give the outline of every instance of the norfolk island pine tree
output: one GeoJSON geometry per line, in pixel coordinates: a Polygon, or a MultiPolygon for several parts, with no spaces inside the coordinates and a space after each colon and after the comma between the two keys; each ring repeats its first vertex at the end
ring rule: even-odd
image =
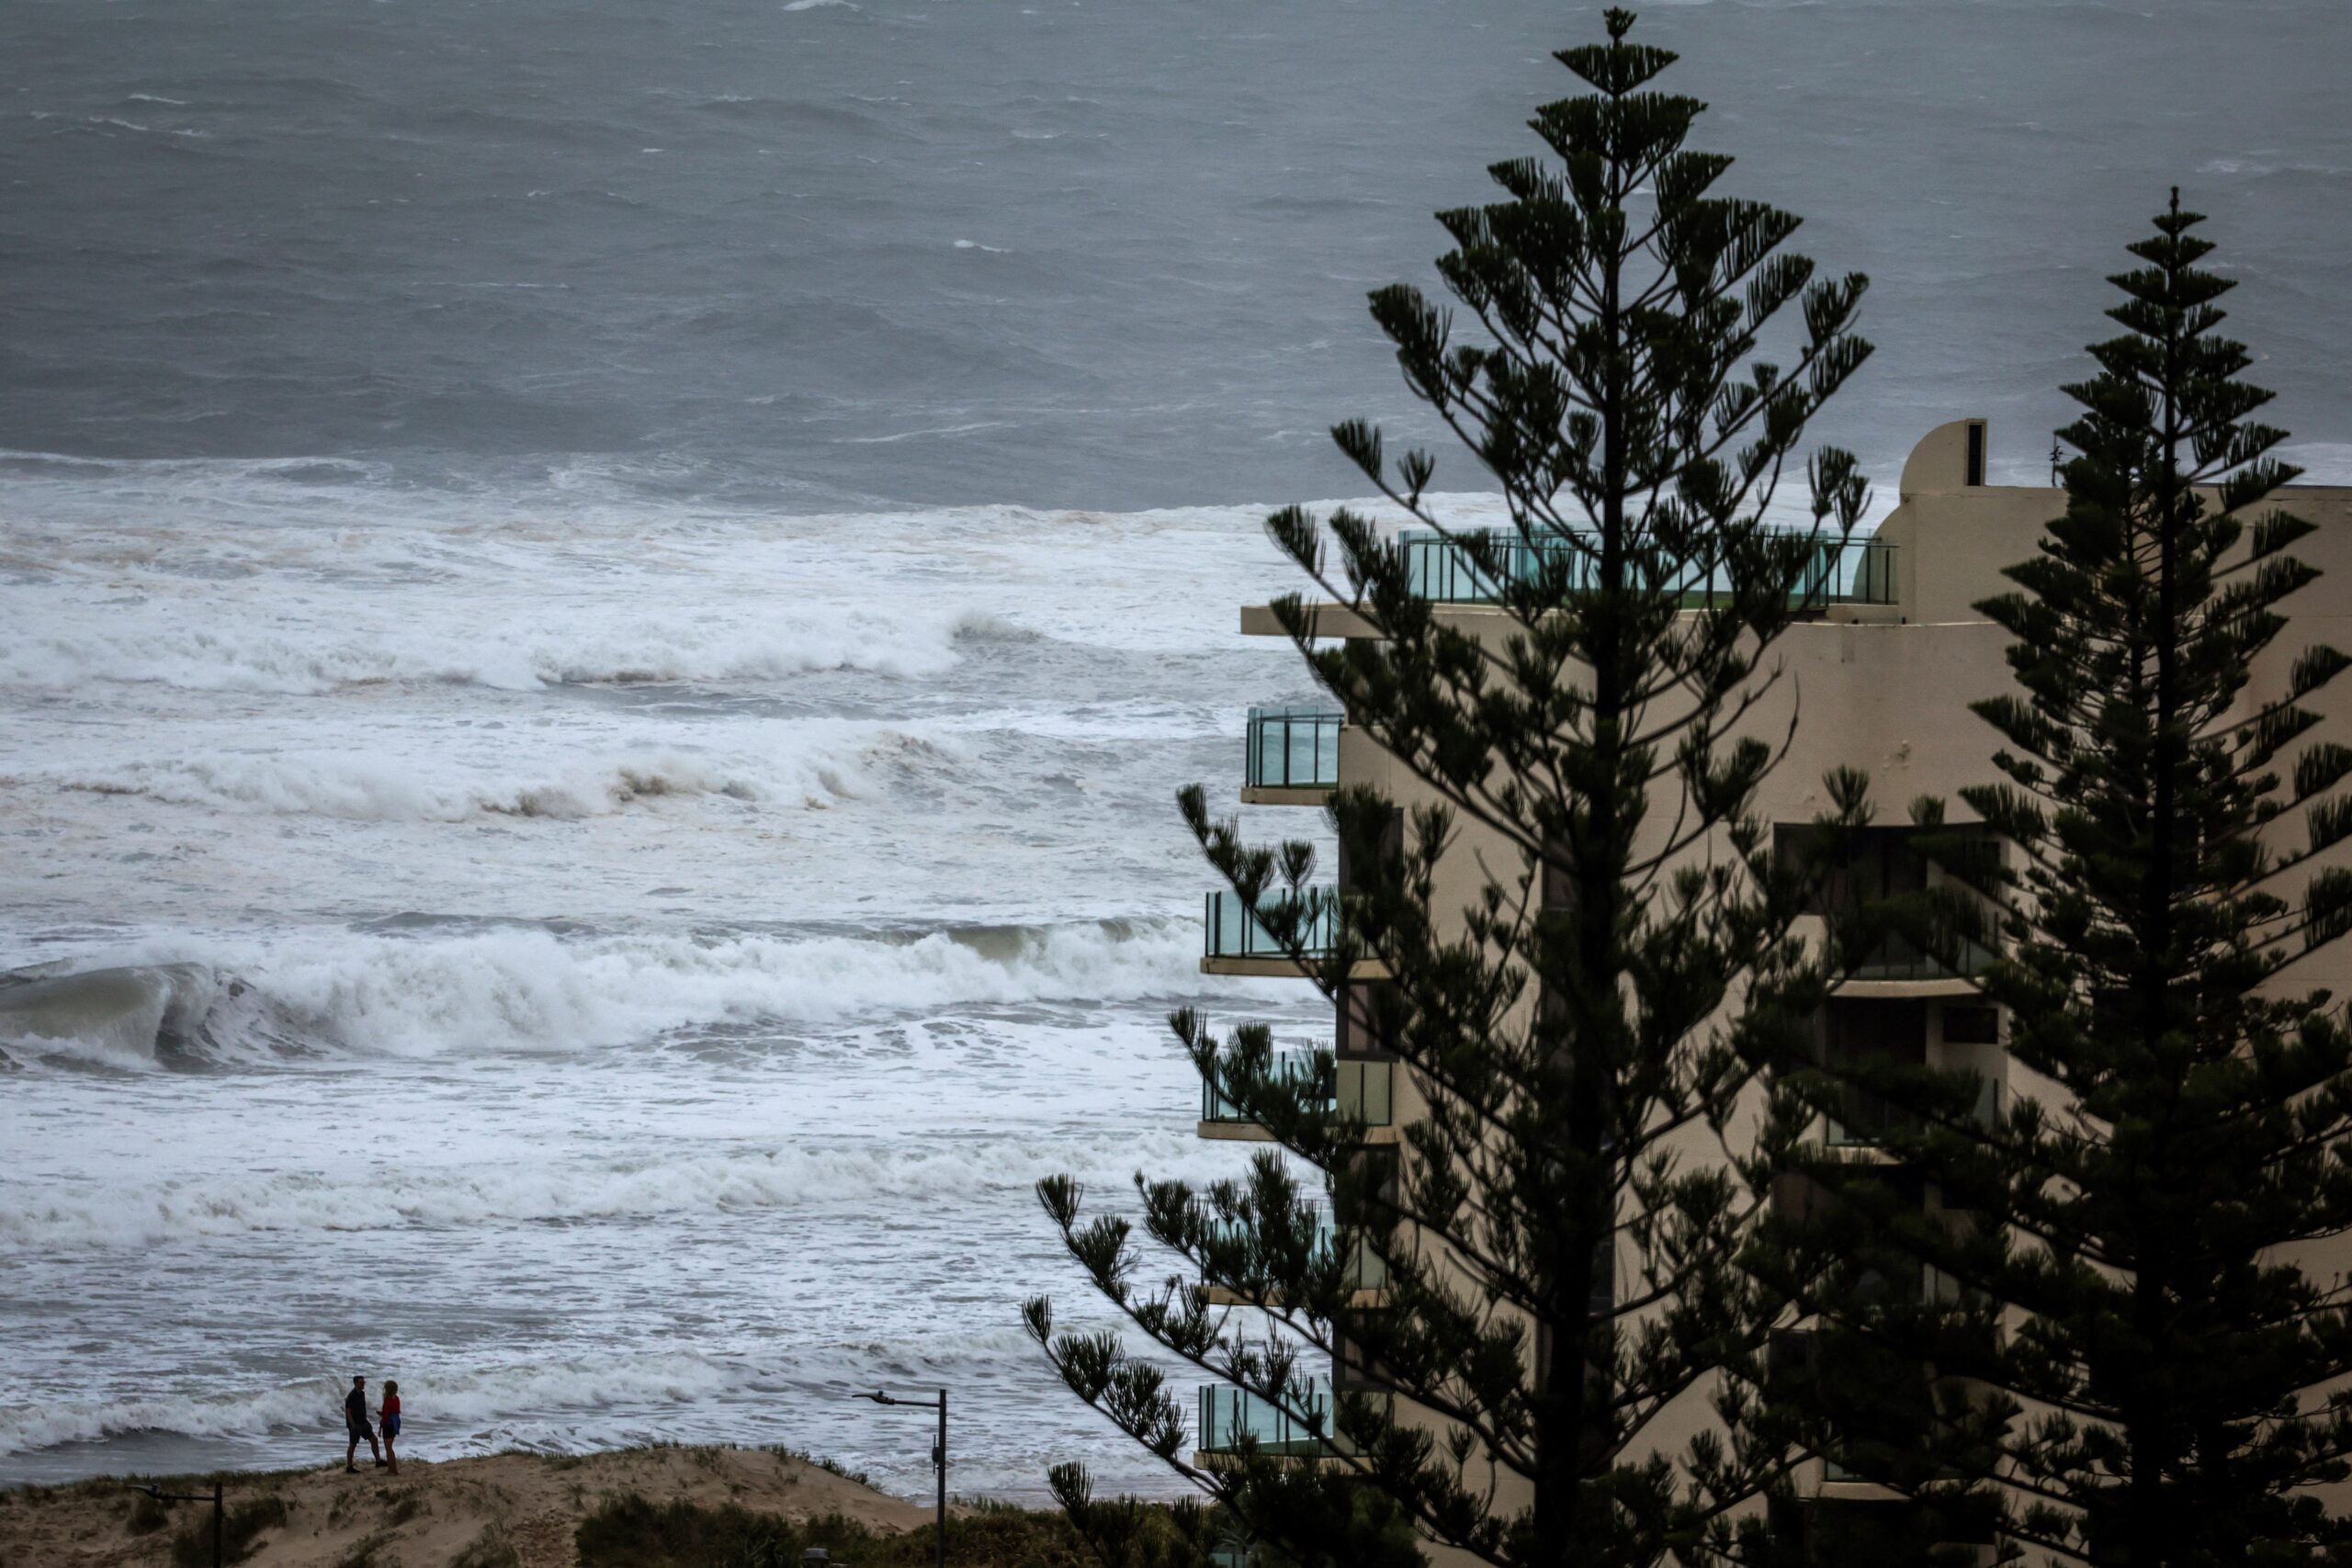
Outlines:
{"type": "MultiPolygon", "coordinates": [[[[1436,797],[1405,822],[1376,792],[1342,791],[1332,807],[1348,886],[1337,900],[1315,889],[1312,845],[1250,846],[1191,788],[1180,804],[1211,863],[1274,942],[1340,1006],[1360,964],[1383,965],[1391,982],[1356,1002],[1420,1104],[1394,1168],[1369,1156],[1363,1122],[1272,1066],[1269,1032],[1244,1027],[1222,1043],[1190,1012],[1171,1021],[1202,1074],[1286,1152],[1207,1190],[1137,1177],[1146,1232],[1195,1271],[1152,1285],[1128,1221],[1084,1214],[1075,1181],[1042,1181],[1040,1199],[1093,1282],[1166,1352],[1243,1388],[1326,1439],[1312,1461],[1242,1443],[1216,1466],[1187,1458],[1185,1416],[1158,1371],[1109,1334],[1057,1334],[1044,1297],[1027,1304],[1029,1326],[1071,1388],[1195,1485],[1276,1562],[1411,1561],[1426,1544],[1476,1562],[1606,1568],[1765,1552],[1759,1499],[1787,1483],[1792,1433],[1759,1395],[1767,1338],[1791,1303],[1739,1268],[1778,1169],[1812,1112],[1770,1070],[1805,1053],[1827,975],[1797,930],[1809,889],[1750,808],[1788,734],[1750,732],[1780,677],[1770,644],[1825,592],[1821,563],[1860,517],[1867,490],[1848,454],[1826,448],[1807,462],[1812,527],[1785,533],[1763,518],[1809,421],[1869,354],[1850,327],[1865,280],[1824,278],[1784,247],[1796,218],[1712,191],[1731,161],[1684,146],[1702,104],[1651,88],[1674,56],[1631,41],[1632,15],[1609,11],[1607,41],[1557,56],[1589,91],[1539,110],[1532,126],[1558,159],[1495,164],[1505,201],[1440,215],[1456,244],[1439,267],[1484,341],[1457,344],[1446,313],[1402,285],[1372,296],[1407,379],[1499,483],[1512,525],[1493,535],[1450,528],[1430,494],[1435,458],[1416,451],[1391,464],[1374,428],[1347,423],[1334,437],[1378,490],[1492,589],[1501,630],[1474,637],[1417,591],[1410,552],[1357,512],[1276,513],[1269,532],[1303,571],[1374,633],[1324,646],[1317,610],[1293,594],[1273,607],[1316,678],[1364,734],[1436,797]],[[1489,868],[1464,907],[1440,903],[1441,869],[1475,840],[1489,868]],[[1713,1429],[1662,1452],[1660,1417],[1679,1400],[1712,1405],[1713,1429]],[[1307,1358],[1331,1358],[1342,1382],[1327,1417],[1308,1398],[1307,1358]],[[1324,1244],[1294,1170],[1318,1172],[1338,1228],[1324,1244]],[[1385,1292],[1367,1307],[1351,1274],[1362,1248],[1385,1265],[1385,1292]],[[1757,351],[1776,317],[1792,357],[1775,365],[1757,351]],[[1376,1369],[1384,1393],[1349,1387],[1376,1369]]],[[[1082,1470],[1060,1468],[1055,1488],[1107,1562],[1193,1561],[1122,1505],[1095,1502],[1082,1470]]],[[[1831,828],[1863,820],[1860,779],[1833,776],[1831,828]]]]}
{"type": "Polygon", "coordinates": [[[1960,1284],[1959,1295],[1892,1314],[1857,1303],[1854,1270],[1815,1279],[1851,1365],[1935,1364],[1936,1384],[1911,1383],[1905,1453],[1904,1401],[1822,1412],[1847,1465],[1954,1515],[1992,1511],[2014,1555],[2132,1568],[2312,1560],[2352,1540],[2314,1488],[2346,1480],[2352,1449],[2352,1301],[2340,1269],[2314,1250],[2352,1232],[2352,1055],[2337,1005],[2292,966],[2346,931],[2352,877],[2330,860],[2352,829],[2352,750],[2322,737],[2314,700],[2346,663],[2333,649],[2286,642],[2285,604],[2318,574],[2290,553],[2312,530],[2280,503],[2296,471],[2271,457],[2286,434],[2252,419],[2271,395],[2241,380],[2248,354],[2219,333],[2227,282],[2198,266],[2211,249],[2176,196],[2116,284],[2121,334],[2091,346],[2098,373],[2066,390],[2083,413],[2064,431],[2065,506],[2036,558],[2007,571],[2017,588],[1979,606],[2015,638],[2007,657],[2018,690],[1973,705],[1997,735],[1996,782],[1961,792],[1993,837],[1946,826],[1939,802],[1914,810],[1974,902],[1883,909],[1930,942],[1954,941],[1985,913],[2004,949],[1977,979],[2007,1016],[2009,1057],[2034,1076],[1999,1115],[1983,1118],[1960,1075],[1854,1062],[1851,1080],[1909,1112],[1885,1141],[1967,1224],[1929,1223],[1858,1171],[1840,1218],[1851,1255],[1908,1259],[1960,1284]]]}

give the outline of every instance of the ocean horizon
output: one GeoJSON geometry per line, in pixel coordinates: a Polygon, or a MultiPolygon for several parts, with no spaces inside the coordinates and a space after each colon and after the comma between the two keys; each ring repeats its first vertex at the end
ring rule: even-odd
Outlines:
{"type": "MultiPolygon", "coordinates": [[[[854,1398],[872,1387],[953,1392],[956,1492],[1036,1499],[1051,1462],[1084,1459],[1106,1490],[1181,1487],[1060,1385],[1019,1324],[1022,1298],[1050,1292],[1067,1321],[1109,1324],[1031,1192],[1039,1176],[1070,1170],[1114,1203],[1132,1175],[1231,1175],[1237,1156],[1193,1135],[1200,1085],[1163,1020],[1177,1006],[1328,1040],[1309,987],[1200,975],[1202,863],[1172,802],[1189,782],[1237,809],[1246,710],[1316,697],[1286,646],[1238,635],[1238,607],[1300,586],[1261,529],[1272,507],[1362,491],[1327,429],[1357,415],[1433,449],[1448,515],[1493,516],[1489,487],[1408,393],[1363,307],[1370,288],[1434,281],[1438,209],[1487,198],[1486,164],[1537,150],[1523,121],[1572,82],[1547,52],[1598,35],[1599,8],[1498,0],[1298,5],[719,0],[685,17],[591,0],[136,10],[24,0],[0,24],[0,1484],[332,1459],[349,1374],[400,1380],[419,1457],[673,1441],[793,1445],[914,1494],[930,1483],[925,1434],[854,1398]]],[[[2336,243],[2352,183],[2329,0],[2276,0],[2253,31],[2218,0],[1681,0],[1645,11],[1736,190],[1802,213],[1798,249],[1874,280],[1860,325],[1878,355],[1815,428],[1860,454],[1884,514],[1911,444],[1948,419],[1989,418],[1996,481],[2037,483],[2128,243],[2177,183],[2240,288],[2226,302],[2312,479],[2352,483],[2352,265],[2336,243]]],[[[1324,832],[1296,813],[1252,818],[1264,834],[1324,832]]]]}

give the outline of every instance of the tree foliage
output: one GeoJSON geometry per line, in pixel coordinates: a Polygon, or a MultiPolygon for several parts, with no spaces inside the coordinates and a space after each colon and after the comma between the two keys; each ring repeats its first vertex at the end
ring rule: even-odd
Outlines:
{"type": "MultiPolygon", "coordinates": [[[[1916,1113],[1887,1139],[1894,1158],[1939,1192],[1951,1224],[1865,1198],[1858,1232],[1959,1287],[1901,1322],[1830,1304],[1849,1328],[1896,1357],[1921,1355],[1920,1331],[1937,1335],[1948,1384],[1908,1475],[1845,1421],[1855,1464],[1910,1491],[1992,1502],[2014,1542],[2066,1559],[2140,1568],[2305,1560],[2347,1534],[2307,1488],[2346,1477],[2352,1447],[2352,1301],[2340,1276],[2309,1272],[2310,1247],[2352,1231],[2352,1047],[2329,995],[2299,981],[2291,965],[2346,929],[2352,876],[2327,859],[2352,829],[2352,749],[2316,738],[2314,699],[2347,661],[2324,646],[2286,652],[2284,604],[2318,575],[2290,552],[2312,529],[2278,504],[2295,471],[2271,456],[2286,434],[2252,418],[2271,397],[2240,379],[2250,355],[2219,333],[2227,282],[2198,265],[2211,250],[2176,196],[2116,284],[2120,334],[2091,347],[2098,373],[2065,390],[2083,411],[2064,431],[2065,508],[2034,558],[2007,571],[2016,588],[1978,606],[2014,637],[2007,658],[2018,690],[1973,705],[1998,735],[1997,782],[1961,793],[1995,837],[1956,832],[1932,802],[1917,808],[1952,872],[1982,899],[2007,950],[1979,977],[1985,998],[2006,1010],[2009,1059],[2025,1070],[2001,1115],[1970,1115],[1968,1087],[1933,1069],[1879,1070],[1869,1082],[1916,1113]]],[[[1961,930],[1966,906],[1915,908],[1923,929],[1961,930]]]]}
{"type": "MultiPolygon", "coordinates": [[[[1240,1179],[1204,1187],[1136,1178],[1146,1235],[1186,1266],[1157,1283],[1127,1219],[1087,1214],[1074,1181],[1041,1183],[1042,1201],[1095,1285],[1161,1349],[1284,1414],[1306,1451],[1247,1440],[1201,1464],[1159,1367],[1108,1335],[1058,1333],[1044,1299],[1029,1303],[1029,1325],[1071,1388],[1204,1492],[1276,1562],[1368,1563],[1418,1560],[1417,1539],[1500,1564],[1642,1565],[1761,1549],[1752,1501],[1785,1483],[1792,1436],[1760,1395],[1768,1338],[1791,1303],[1738,1265],[1808,1108],[1770,1086],[1770,1065],[1801,1055],[1826,976],[1797,930],[1807,890],[1751,807],[1795,720],[1770,645],[1833,592],[1867,489],[1845,452],[1801,453],[1805,426],[1870,352],[1850,329],[1865,280],[1826,276],[1785,247],[1797,218],[1715,190],[1731,160],[1687,145],[1703,104],[1654,85],[1675,56],[1631,40],[1632,15],[1611,10],[1606,41],[1557,55],[1585,88],[1531,122],[1557,161],[1511,159],[1489,170],[1505,199],[1439,215],[1454,243],[1438,268],[1475,330],[1404,285],[1371,297],[1407,380],[1500,486],[1508,529],[1449,525],[1427,451],[1391,458],[1368,423],[1338,426],[1340,449],[1425,534],[1396,538],[1363,511],[1275,513],[1270,534],[1334,604],[1280,599],[1273,611],[1349,723],[1419,782],[1408,813],[1368,787],[1341,791],[1333,806],[1346,886],[1322,889],[1313,844],[1253,845],[1193,787],[1181,805],[1211,864],[1287,954],[1391,1056],[1411,1117],[1392,1161],[1329,1088],[1329,1055],[1304,1077],[1275,1071],[1268,1030],[1216,1034],[1189,1012],[1172,1021],[1201,1072],[1278,1144],[1240,1179]],[[1792,464],[1809,477],[1811,525],[1781,529],[1766,515],[1792,464]],[[1667,1445],[1670,1410],[1714,1415],[1696,1442],[1667,1445]],[[1435,602],[1433,570],[1489,604],[1470,612],[1435,602]],[[1380,1290],[1363,1289],[1366,1256],[1385,1269],[1380,1290]]],[[[1832,779],[1833,825],[1863,818],[1860,781],[1832,779]]]]}

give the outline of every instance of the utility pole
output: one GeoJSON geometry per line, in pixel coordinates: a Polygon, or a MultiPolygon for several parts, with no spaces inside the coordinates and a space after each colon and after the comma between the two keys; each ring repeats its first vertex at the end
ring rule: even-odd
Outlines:
{"type": "Polygon", "coordinates": [[[936,1408],[938,1415],[937,1433],[932,1457],[935,1472],[936,1494],[935,1568],[945,1568],[946,1560],[947,1492],[947,1424],[948,1394],[946,1388],[940,1388],[936,1400],[916,1400],[897,1398],[878,1391],[863,1396],[881,1405],[900,1405],[917,1408],[936,1408]]]}

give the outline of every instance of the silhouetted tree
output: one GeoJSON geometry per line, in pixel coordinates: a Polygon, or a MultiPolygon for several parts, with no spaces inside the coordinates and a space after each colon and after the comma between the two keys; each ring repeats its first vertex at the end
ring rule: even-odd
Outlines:
{"type": "MultiPolygon", "coordinates": [[[[1737,1266],[1809,1108],[1764,1086],[1769,1065],[1805,1052],[1826,976],[1797,931],[1807,891],[1750,807],[1787,741],[1770,644],[1842,584],[1843,545],[1867,499],[1850,456],[1826,448],[1810,461],[1812,526],[1781,530],[1765,514],[1811,419],[1870,352],[1849,330],[1865,280],[1824,278],[1785,247],[1796,217],[1713,192],[1731,160],[1685,145],[1703,104],[1652,87],[1674,55],[1630,41],[1631,14],[1609,11],[1607,41],[1557,56],[1589,91],[1541,108],[1532,125],[1557,157],[1495,164],[1504,201],[1440,215],[1455,243],[1439,269],[1481,331],[1461,342],[1444,311],[1403,285],[1372,296],[1408,383],[1499,482],[1509,529],[1450,528],[1430,492],[1436,459],[1417,450],[1392,463],[1368,424],[1337,427],[1342,451],[1428,535],[1395,540],[1361,512],[1276,513],[1270,533],[1339,608],[1279,599],[1274,613],[1351,724],[1419,779],[1434,801],[1409,813],[1363,787],[1335,799],[1345,889],[1318,892],[1311,844],[1251,847],[1191,788],[1182,808],[1210,861],[1270,935],[1390,1052],[1418,1109],[1394,1161],[1367,1147],[1364,1120],[1329,1091],[1329,1053],[1304,1077],[1274,1071],[1268,1031],[1247,1026],[1222,1043],[1189,1012],[1172,1021],[1203,1074],[1286,1151],[1207,1190],[1138,1177],[1145,1230],[1193,1270],[1153,1286],[1126,1219],[1085,1216],[1075,1182],[1046,1180],[1040,1198],[1096,1285],[1166,1351],[1246,1390],[1311,1436],[1305,1455],[1245,1441],[1213,1465],[1187,1457],[1186,1419],[1158,1371],[1107,1335],[1057,1335],[1042,1297],[1027,1318],[1069,1385],[1216,1501],[1276,1562],[1363,1563],[1414,1557],[1414,1536],[1500,1564],[1643,1565],[1763,1547],[1759,1497],[1785,1479],[1790,1434],[1758,1395],[1769,1335],[1789,1304],[1737,1266]],[[1660,1434],[1668,1410],[1713,1409],[1714,1429],[1668,1451],[1660,1434]],[[1296,1162],[1318,1171],[1336,1227],[1322,1233],[1296,1162]],[[1329,1406],[1312,1389],[1311,1364],[1337,1369],[1329,1406]],[[1437,602],[1467,592],[1495,610],[1468,615],[1437,602]],[[1759,352],[1768,330],[1786,333],[1785,360],[1759,352]],[[1363,1292],[1365,1258],[1385,1268],[1381,1290],[1363,1292]],[[1466,875],[1475,892],[1442,897],[1442,880],[1466,875]],[[1364,964],[1388,979],[1350,990],[1364,964]]],[[[1833,826],[1861,820],[1860,784],[1838,776],[1833,826]]]]}
{"type": "MultiPolygon", "coordinates": [[[[1964,1074],[1862,1065],[1862,1082],[1910,1112],[1884,1139],[1895,1162],[1940,1192],[1943,1219],[1886,1199],[1883,1178],[1849,1210],[1856,1244],[1898,1254],[1953,1288],[1902,1314],[1860,1309],[1852,1289],[1825,1298],[1829,1315],[1879,1352],[1940,1358],[1941,1388],[1908,1456],[1847,1423],[1848,1463],[1923,1496],[1994,1498],[2007,1535],[2025,1548],[2118,1568],[2302,1561],[2352,1535],[2307,1489],[2352,1474],[2352,1297],[2340,1272],[2312,1273],[2311,1247],[2352,1231],[2352,1047],[2332,998],[2298,983],[2290,965],[2346,930],[2352,875],[2320,860],[2352,831],[2352,749],[2317,737],[2311,700],[2347,662],[2324,646],[2285,653],[2283,604],[2318,575],[2289,552],[2312,529],[2278,504],[2295,471],[2269,456],[2286,435],[2251,418],[2271,397],[2240,379],[2248,353],[2218,333],[2228,283],[2198,266],[2211,249],[2176,194],[2117,285],[2121,334],[2091,347],[2099,373],[2066,390],[2084,411],[2064,432],[2065,508],[2035,558],[2007,570],[2017,589],[1978,606],[2015,637],[2007,657],[2018,691],[1974,705],[1998,734],[2001,783],[1961,792],[1992,834],[1947,826],[1934,802],[1917,807],[1947,865],[1980,897],[2007,948],[1978,977],[2007,1016],[2009,1058],[2029,1071],[1998,1115],[1984,1116],[1964,1074]]],[[[1931,942],[1965,930],[1967,907],[1925,902],[1909,912],[1931,942]]]]}

